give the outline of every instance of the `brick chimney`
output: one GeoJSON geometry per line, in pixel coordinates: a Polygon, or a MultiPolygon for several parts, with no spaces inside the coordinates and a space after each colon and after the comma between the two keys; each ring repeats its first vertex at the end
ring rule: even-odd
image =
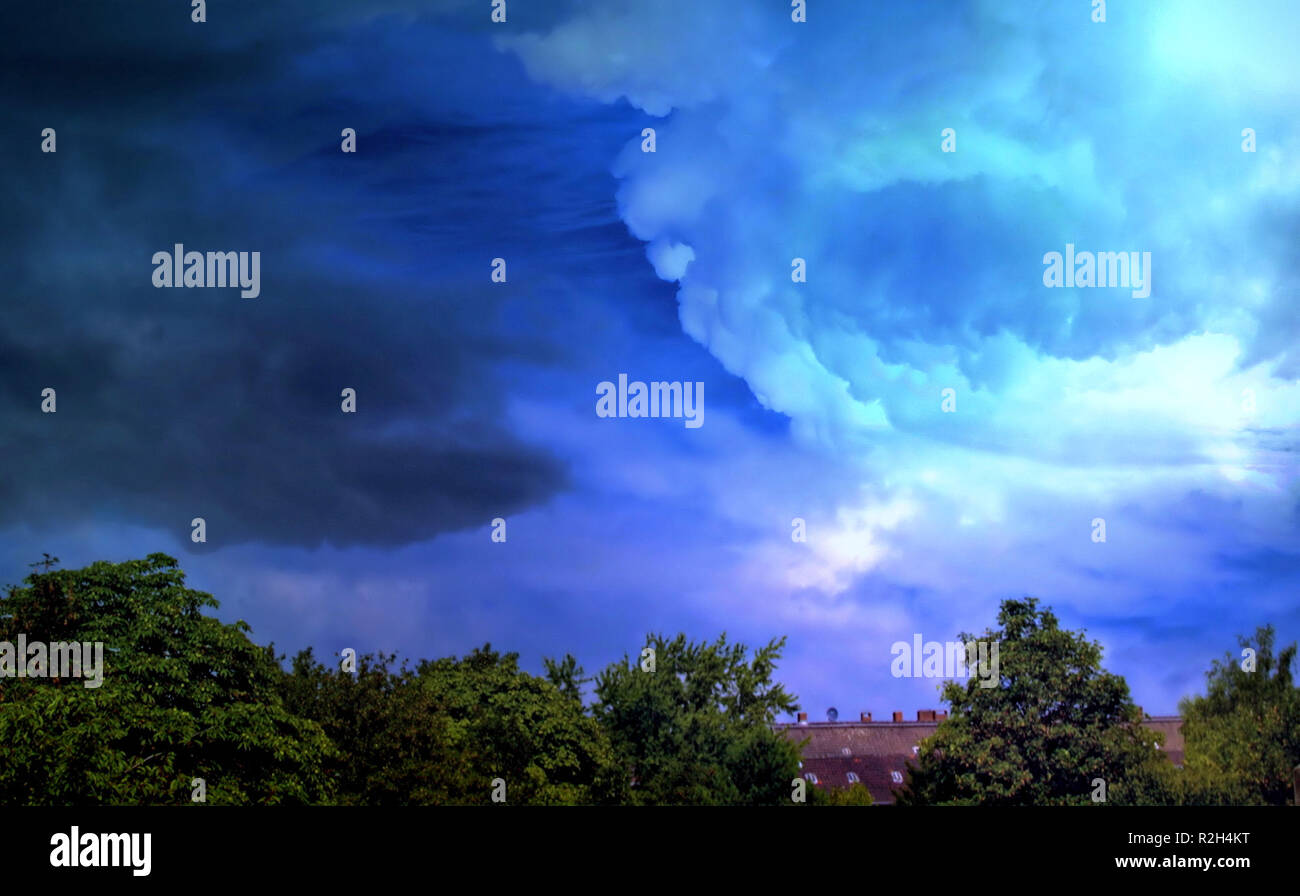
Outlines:
{"type": "Polygon", "coordinates": [[[903,713],[900,711],[893,711],[892,716],[892,720],[897,723],[903,721],[903,713]]]}
{"type": "Polygon", "coordinates": [[[803,725],[808,725],[808,712],[797,712],[797,718],[798,724],[803,725]]]}
{"type": "Polygon", "coordinates": [[[917,710],[917,721],[936,721],[936,711],[932,709],[926,710],[917,710]]]}
{"type": "Polygon", "coordinates": [[[948,719],[948,711],[940,711],[936,713],[936,720],[940,721],[948,719]]]}
{"type": "Polygon", "coordinates": [[[860,713],[860,722],[872,722],[872,713],[869,711],[864,711],[860,713]]]}

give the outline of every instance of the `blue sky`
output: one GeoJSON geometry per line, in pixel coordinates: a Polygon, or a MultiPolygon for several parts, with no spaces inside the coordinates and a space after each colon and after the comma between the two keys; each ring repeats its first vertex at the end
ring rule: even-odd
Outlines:
{"type": "Polygon", "coordinates": [[[1172,712],[1239,635],[1272,621],[1286,641],[1300,636],[1300,493],[1297,488],[1300,79],[1291,43],[1300,13],[1290,2],[1110,4],[1106,23],[1093,23],[1090,2],[810,3],[807,23],[794,24],[780,2],[513,2],[497,25],[486,2],[215,2],[199,24],[176,4],[144,3],[0,13],[19,51],[3,64],[7,116],[1,254],[11,287],[0,309],[0,559],[13,582],[46,550],[69,566],[167,551],[262,643],[431,656],[463,653],[484,642],[520,652],[527,668],[571,651],[591,670],[639,649],[647,631],[789,642],[780,675],[814,716],[937,706],[936,681],[891,678],[891,643],[984,629],[1004,598],[1033,594],[1098,641],[1148,712],[1172,712]],[[150,256],[179,241],[196,250],[260,250],[263,293],[152,288],[150,256]],[[596,417],[596,385],[618,377],[705,383],[705,423],[596,417]],[[1151,252],[1151,291],[1045,288],[1043,255],[1077,249],[1151,252]],[[358,389],[358,413],[339,412],[342,387],[358,389]],[[58,413],[39,413],[44,387],[58,388],[58,413]],[[491,258],[507,259],[508,282],[489,282],[491,258]],[[208,543],[189,542],[194,516],[208,520],[208,543]],[[58,152],[38,152],[43,127],[57,129],[58,152]],[[357,130],[358,153],[339,152],[343,127],[357,130]],[[807,283],[790,281],[794,257],[807,260],[807,283]],[[505,544],[489,540],[495,517],[508,520],[505,544]],[[656,153],[641,152],[642,128],[656,128],[656,153]],[[806,520],[807,542],[791,541],[793,517],[806,520]],[[941,152],[942,129],[955,129],[957,152],[941,152]],[[1255,129],[1256,152],[1242,152],[1242,129],[1255,129]]]}

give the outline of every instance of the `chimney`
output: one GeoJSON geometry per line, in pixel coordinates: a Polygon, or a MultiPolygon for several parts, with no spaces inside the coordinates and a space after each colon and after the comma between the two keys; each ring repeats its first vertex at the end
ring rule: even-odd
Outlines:
{"type": "Polygon", "coordinates": [[[872,722],[872,715],[870,711],[865,711],[860,713],[860,722],[872,722]]]}
{"type": "Polygon", "coordinates": [[[897,723],[903,721],[903,713],[900,711],[893,711],[892,716],[892,720],[897,723]]]}
{"type": "Polygon", "coordinates": [[[936,721],[936,711],[932,709],[927,710],[917,710],[917,721],[936,721]]]}
{"type": "Polygon", "coordinates": [[[948,717],[948,711],[939,711],[936,715],[936,720],[946,720],[948,717]]]}
{"type": "Polygon", "coordinates": [[[807,712],[797,712],[797,718],[798,724],[803,725],[808,725],[808,716],[807,712]]]}

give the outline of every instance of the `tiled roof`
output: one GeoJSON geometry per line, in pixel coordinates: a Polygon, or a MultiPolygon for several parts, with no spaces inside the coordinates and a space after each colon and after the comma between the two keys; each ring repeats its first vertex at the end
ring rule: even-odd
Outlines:
{"type": "Polygon", "coordinates": [[[840,789],[850,786],[853,782],[849,775],[854,774],[868,789],[875,804],[885,804],[894,802],[893,788],[901,787],[907,773],[907,763],[911,756],[898,755],[870,754],[859,756],[846,757],[804,758],[801,771],[806,776],[810,773],[815,775],[819,788],[840,789]]]}
{"type": "MultiPolygon", "coordinates": [[[[801,774],[815,776],[817,787],[839,789],[851,786],[851,772],[868,788],[876,804],[887,804],[895,801],[894,790],[900,787],[906,778],[908,764],[914,757],[914,747],[934,733],[940,721],[817,722],[804,724],[778,724],[775,729],[796,741],[809,740],[803,748],[801,774]]],[[[1143,723],[1145,727],[1165,733],[1164,751],[1175,765],[1182,765],[1184,745],[1181,729],[1182,719],[1176,716],[1148,717],[1143,723]]]]}

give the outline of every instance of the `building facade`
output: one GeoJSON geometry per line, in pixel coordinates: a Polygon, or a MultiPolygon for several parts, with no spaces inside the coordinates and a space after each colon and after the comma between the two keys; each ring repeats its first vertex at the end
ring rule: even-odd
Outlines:
{"type": "MultiPolygon", "coordinates": [[[[905,783],[909,763],[915,761],[922,741],[933,734],[948,713],[930,709],[917,711],[916,720],[903,720],[903,712],[895,711],[889,720],[873,720],[871,712],[862,712],[858,721],[808,722],[806,713],[798,713],[798,722],[775,725],[777,731],[797,742],[807,740],[802,752],[801,772],[809,783],[820,788],[839,789],[860,783],[866,786],[876,804],[892,804],[895,800],[894,791],[905,783]]],[[[1176,716],[1144,716],[1143,727],[1165,734],[1164,752],[1176,766],[1182,766],[1184,749],[1181,718],[1176,716]]]]}

